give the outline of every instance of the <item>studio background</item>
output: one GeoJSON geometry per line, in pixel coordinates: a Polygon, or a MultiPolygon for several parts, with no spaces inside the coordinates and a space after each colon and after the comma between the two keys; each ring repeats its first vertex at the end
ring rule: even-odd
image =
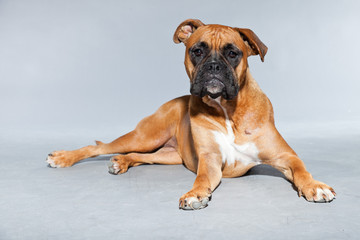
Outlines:
{"type": "Polygon", "coordinates": [[[249,57],[250,71],[273,103],[277,121],[324,121],[353,120],[360,116],[359,72],[358,55],[360,51],[359,14],[359,4],[355,1],[345,1],[340,4],[335,1],[309,1],[305,4],[299,1],[237,1],[212,2],[208,1],[20,1],[0,1],[0,41],[1,117],[1,127],[12,127],[26,126],[24,130],[56,125],[64,130],[81,127],[90,129],[102,126],[125,126],[132,127],[143,117],[152,113],[163,103],[178,96],[189,94],[189,81],[184,68],[184,45],[173,43],[172,36],[179,23],[188,18],[198,18],[207,24],[216,23],[237,27],[251,28],[269,48],[263,64],[258,56],[249,57]]]}
{"type": "MultiPolygon", "coordinates": [[[[163,103],[179,96],[189,94],[189,81],[184,68],[184,45],[173,43],[172,38],[176,28],[184,19],[197,18],[207,24],[214,23],[252,29],[269,49],[262,64],[259,56],[249,56],[250,72],[273,104],[278,129],[299,154],[306,157],[304,161],[308,164],[313,160],[314,150],[319,156],[335,158],[327,171],[321,171],[321,165],[312,165],[312,171],[329,177],[327,181],[340,188],[351,181],[354,193],[343,190],[352,201],[344,202],[342,206],[352,203],[354,207],[336,209],[339,199],[327,206],[331,218],[347,213],[359,213],[358,200],[359,178],[354,173],[359,154],[358,145],[360,141],[360,69],[359,65],[360,41],[360,5],[358,1],[147,1],[97,1],[93,0],[55,1],[20,1],[0,0],[0,161],[1,165],[0,184],[1,193],[0,239],[31,239],[41,233],[51,238],[84,237],[82,224],[95,230],[86,233],[88,238],[96,236],[113,236],[112,230],[104,230],[108,220],[119,220],[109,212],[100,212],[101,220],[89,217],[88,209],[95,205],[89,200],[83,210],[84,216],[76,218],[74,227],[61,225],[62,221],[74,216],[65,213],[59,217],[50,214],[58,211],[58,207],[75,212],[80,208],[63,199],[74,180],[77,187],[83,173],[89,181],[116,181],[116,177],[102,175],[107,171],[102,161],[79,164],[72,169],[55,170],[46,168],[45,158],[50,151],[62,149],[72,149],[92,144],[94,140],[110,141],[133,129],[142,118],[152,113],[163,103]],[[342,174],[347,180],[333,180],[329,173],[335,173],[342,161],[345,165],[342,174]],[[49,195],[45,189],[58,186],[54,176],[61,178],[63,189],[49,195]],[[45,228],[45,220],[56,221],[59,228],[45,228]],[[59,231],[71,228],[70,234],[59,231]],[[56,205],[49,204],[49,200],[58,201],[56,205]],[[338,156],[328,153],[336,149],[338,156]],[[72,179],[68,182],[62,179],[72,179]]],[[[191,173],[181,169],[189,179],[184,189],[178,189],[167,206],[176,212],[177,217],[200,225],[200,233],[208,228],[200,224],[202,217],[206,219],[211,212],[207,209],[200,212],[184,213],[176,209],[178,197],[191,188],[194,177],[191,173]]],[[[320,233],[315,229],[309,232],[324,236],[353,237],[358,233],[359,224],[349,218],[339,225],[331,225],[320,233]]],[[[297,223],[293,214],[289,218],[297,224],[290,225],[288,234],[312,217],[307,216],[297,223]]],[[[281,179],[289,193],[289,199],[299,201],[294,191],[285,180],[281,179]]],[[[145,212],[150,220],[156,213],[156,208],[145,212]]],[[[271,229],[274,223],[284,223],[280,220],[263,223],[271,229]]],[[[163,191],[152,185],[151,190],[159,196],[163,191]]],[[[80,199],[91,199],[94,188],[80,199]]],[[[229,231],[227,237],[238,236],[236,230],[229,231]]],[[[201,236],[188,230],[188,237],[201,236]]],[[[172,219],[174,215],[163,213],[164,218],[172,219]]],[[[244,233],[256,227],[247,225],[244,233]]],[[[144,232],[137,232],[141,236],[151,229],[146,227],[144,232]]],[[[168,236],[160,234],[158,228],[154,236],[168,236]]],[[[136,181],[146,180],[139,175],[136,181]]],[[[143,211],[135,217],[143,218],[143,211]]],[[[241,198],[232,196],[234,202],[241,198]]],[[[106,208],[100,199],[98,204],[106,208]]],[[[210,203],[209,208],[217,208],[210,203]]],[[[323,217],[314,220],[327,220],[323,217]]]]}

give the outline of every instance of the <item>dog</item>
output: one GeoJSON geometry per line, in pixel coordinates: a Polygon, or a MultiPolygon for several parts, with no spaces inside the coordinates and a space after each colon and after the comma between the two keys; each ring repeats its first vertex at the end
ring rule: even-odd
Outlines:
{"type": "Polygon", "coordinates": [[[123,174],[131,167],[143,164],[182,164],[197,175],[193,188],[179,199],[179,209],[201,209],[207,206],[213,191],[219,184],[222,177],[229,178],[242,176],[251,168],[259,164],[267,164],[281,171],[288,180],[293,183],[299,195],[312,202],[331,202],[336,194],[333,188],[321,182],[314,180],[302,161],[282,137],[275,127],[272,104],[251,75],[248,66],[247,58],[252,55],[259,55],[262,62],[267,52],[267,47],[252,30],[213,24],[207,25],[196,19],[188,19],[181,23],[175,31],[173,38],[175,43],[182,43],[186,46],[185,57],[185,68],[190,81],[190,95],[179,97],[164,104],[152,115],[141,120],[134,130],[106,144],[101,142],[72,151],[55,151],[49,154],[46,161],[52,168],[68,167],[83,159],[104,154],[117,154],[110,159],[109,172],[113,174],[123,174]]]}

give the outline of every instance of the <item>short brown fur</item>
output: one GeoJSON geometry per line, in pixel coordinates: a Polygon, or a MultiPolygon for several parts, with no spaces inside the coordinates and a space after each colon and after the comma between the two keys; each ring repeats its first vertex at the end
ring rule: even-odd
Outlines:
{"type": "Polygon", "coordinates": [[[262,91],[251,75],[248,68],[247,57],[251,55],[260,55],[262,61],[268,49],[251,30],[235,28],[219,25],[206,25],[198,20],[189,19],[180,24],[174,35],[174,42],[178,43],[182,42],[186,45],[185,62],[186,71],[192,82],[196,69],[190,61],[188,49],[199,41],[205,41],[214,52],[222,48],[224,44],[233,43],[244,52],[240,63],[235,70],[238,82],[241,87],[237,96],[231,100],[220,99],[221,106],[209,97],[185,96],[169,101],[162,106],[152,115],[143,119],[133,131],[107,144],[98,141],[96,146],[89,146],[73,151],[56,151],[50,154],[48,160],[53,166],[62,167],[68,167],[83,159],[103,154],[120,153],[110,160],[117,166],[118,174],[126,172],[129,167],[144,164],[183,164],[197,175],[193,188],[180,198],[180,207],[184,209],[192,198],[201,200],[209,197],[220,182],[222,177],[236,177],[241,176],[257,163],[245,165],[240,160],[231,165],[222,162],[221,153],[212,133],[212,131],[227,133],[225,115],[222,108],[226,109],[235,137],[235,144],[240,145],[249,142],[254,143],[259,150],[258,156],[261,163],[270,165],[281,171],[297,188],[299,196],[303,195],[308,201],[316,201],[316,189],[327,189],[335,195],[334,190],[327,185],[313,179],[311,174],[307,172],[303,163],[278,132],[275,127],[272,106],[270,101],[262,91]]]}

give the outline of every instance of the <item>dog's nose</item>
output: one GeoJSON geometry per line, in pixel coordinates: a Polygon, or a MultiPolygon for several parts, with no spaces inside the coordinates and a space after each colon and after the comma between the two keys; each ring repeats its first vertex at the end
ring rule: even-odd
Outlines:
{"type": "Polygon", "coordinates": [[[211,73],[215,74],[220,72],[221,68],[219,63],[215,62],[210,62],[208,66],[208,71],[211,73]]]}

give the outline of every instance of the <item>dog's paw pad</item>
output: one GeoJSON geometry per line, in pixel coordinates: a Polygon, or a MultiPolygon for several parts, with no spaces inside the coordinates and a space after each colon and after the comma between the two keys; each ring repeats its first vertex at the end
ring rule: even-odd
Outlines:
{"type": "Polygon", "coordinates": [[[314,181],[313,182],[303,187],[299,192],[299,196],[303,195],[307,201],[312,202],[321,203],[330,202],[335,199],[336,194],[333,188],[332,188],[322,182],[314,181]]]}
{"type": "Polygon", "coordinates": [[[207,207],[209,200],[208,196],[200,200],[198,198],[192,197],[190,197],[179,201],[179,207],[180,209],[189,210],[196,210],[201,209],[207,207]]]}
{"type": "Polygon", "coordinates": [[[55,161],[52,157],[54,156],[51,154],[49,154],[46,160],[46,161],[49,165],[50,167],[55,168],[59,168],[62,166],[60,165],[55,163],[55,161]]]}
{"type": "Polygon", "coordinates": [[[112,174],[116,175],[120,170],[117,163],[115,161],[115,163],[111,160],[110,160],[107,165],[108,165],[108,170],[110,174],[112,174]]]}
{"type": "Polygon", "coordinates": [[[317,188],[316,190],[316,194],[313,199],[313,202],[323,203],[327,202],[331,202],[335,197],[335,193],[328,189],[317,188]]]}
{"type": "Polygon", "coordinates": [[[66,151],[60,150],[62,151],[55,151],[47,155],[46,162],[48,163],[50,167],[55,168],[60,168],[69,167],[73,165],[75,163],[74,156],[70,151],[66,151]]]}
{"type": "Polygon", "coordinates": [[[116,157],[112,157],[108,163],[108,170],[110,174],[115,174],[113,175],[121,174],[127,172],[129,165],[128,163],[124,161],[123,156],[114,156],[116,157]]]}

